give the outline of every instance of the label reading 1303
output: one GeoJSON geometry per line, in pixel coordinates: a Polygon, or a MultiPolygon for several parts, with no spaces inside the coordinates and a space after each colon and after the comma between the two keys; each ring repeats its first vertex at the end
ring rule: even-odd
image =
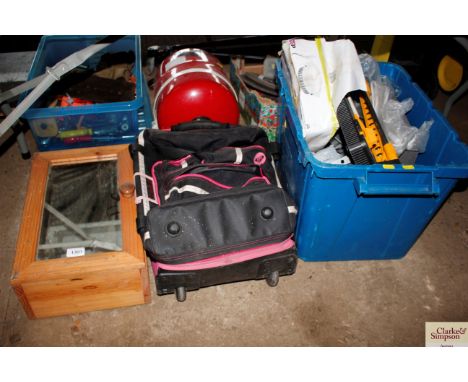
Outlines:
{"type": "Polygon", "coordinates": [[[84,247],[81,247],[77,248],[68,248],[66,253],[66,257],[77,257],[85,255],[85,249],[84,247]]]}

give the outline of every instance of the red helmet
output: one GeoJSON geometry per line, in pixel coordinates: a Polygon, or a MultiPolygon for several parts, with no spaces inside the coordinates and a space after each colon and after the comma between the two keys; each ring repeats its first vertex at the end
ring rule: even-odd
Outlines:
{"type": "Polygon", "coordinates": [[[221,64],[216,58],[199,49],[183,49],[171,55],[162,62],[156,76],[155,97],[154,106],[156,118],[159,129],[167,130],[176,124],[187,122],[200,117],[205,117],[217,122],[237,124],[239,119],[239,111],[236,94],[224,72],[221,64]]]}

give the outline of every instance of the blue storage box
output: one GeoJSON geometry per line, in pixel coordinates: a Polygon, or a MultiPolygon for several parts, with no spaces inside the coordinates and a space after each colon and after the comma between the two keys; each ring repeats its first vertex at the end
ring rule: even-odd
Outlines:
{"type": "MultiPolygon", "coordinates": [[[[23,116],[29,123],[38,147],[39,151],[75,148],[133,142],[140,129],[151,127],[152,115],[148,91],[142,72],[141,63],[140,40],[139,36],[125,36],[94,55],[83,64],[91,69],[96,67],[102,55],[109,53],[134,51],[135,61],[133,72],[136,79],[136,93],[134,101],[103,103],[83,106],[63,107],[44,107],[43,97],[39,98],[23,116]],[[92,130],[92,137],[90,141],[67,144],[54,133],[75,130],[81,127],[92,130]]],[[[105,36],[45,36],[41,39],[27,80],[32,79],[44,73],[47,67],[51,67],[61,60],[73,53],[99,41],[105,36]]]]}
{"type": "Polygon", "coordinates": [[[282,153],[280,166],[286,187],[299,206],[296,231],[296,241],[299,257],[307,261],[319,261],[393,259],[404,257],[453,189],[458,179],[468,178],[468,151],[448,122],[432,105],[429,99],[402,68],[394,64],[386,63],[380,64],[381,73],[387,76],[400,91],[400,99],[411,97],[414,101],[414,106],[407,116],[412,125],[419,127],[425,120],[434,119],[425,153],[419,155],[415,166],[391,165],[339,165],[327,164],[315,159],[302,135],[302,130],[281,65],[277,63],[281,104],[278,137],[282,153]]]}

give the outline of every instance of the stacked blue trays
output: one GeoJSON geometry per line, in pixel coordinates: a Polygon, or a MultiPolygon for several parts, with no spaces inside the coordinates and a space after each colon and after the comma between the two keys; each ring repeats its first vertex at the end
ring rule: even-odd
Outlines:
{"type": "Polygon", "coordinates": [[[412,126],[420,126],[425,120],[434,119],[425,153],[419,155],[415,166],[391,165],[336,165],[320,162],[312,155],[302,135],[301,125],[293,103],[287,81],[279,63],[277,66],[281,98],[279,140],[281,147],[281,168],[286,187],[294,198],[299,208],[296,232],[296,241],[300,258],[307,261],[322,261],[392,259],[401,258],[407,253],[453,189],[458,179],[468,178],[468,151],[446,119],[433,107],[429,99],[402,68],[393,64],[380,64],[381,73],[387,76],[400,91],[400,99],[411,97],[414,101],[414,107],[407,116],[412,126]]]}
{"type": "MultiPolygon", "coordinates": [[[[148,91],[142,72],[141,63],[140,40],[139,36],[125,36],[91,57],[83,64],[91,68],[95,68],[103,54],[114,52],[133,51],[135,55],[135,62],[133,73],[136,79],[136,94],[135,99],[131,101],[95,104],[91,105],[71,107],[44,107],[41,97],[23,116],[29,123],[38,147],[40,151],[129,143],[134,141],[140,130],[151,126],[152,115],[148,91]],[[81,127],[92,130],[91,141],[68,143],[59,138],[58,133],[74,130],[81,127]]],[[[41,41],[32,64],[28,79],[32,79],[44,73],[47,67],[51,67],[61,60],[73,53],[99,41],[103,36],[44,36],[41,41]]]]}

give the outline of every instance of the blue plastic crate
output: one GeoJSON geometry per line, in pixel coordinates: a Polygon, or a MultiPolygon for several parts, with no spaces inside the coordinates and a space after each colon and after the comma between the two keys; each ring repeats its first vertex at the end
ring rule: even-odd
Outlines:
{"type": "Polygon", "coordinates": [[[425,153],[419,155],[415,166],[389,165],[336,165],[320,162],[312,155],[302,135],[301,125],[293,104],[287,80],[279,62],[277,66],[281,98],[279,139],[282,153],[280,166],[287,188],[299,207],[296,232],[296,240],[299,257],[307,261],[323,261],[389,259],[401,258],[407,253],[454,187],[458,179],[468,178],[468,151],[448,122],[432,105],[429,99],[402,68],[393,64],[380,64],[381,73],[387,76],[400,91],[400,99],[412,97],[415,105],[407,117],[413,126],[420,126],[424,120],[434,119],[425,153]]]}
{"type": "MultiPolygon", "coordinates": [[[[43,101],[41,96],[23,116],[29,123],[38,147],[41,151],[76,148],[133,142],[140,129],[151,126],[152,116],[148,90],[142,73],[141,62],[140,40],[139,36],[125,36],[90,58],[83,64],[91,68],[96,67],[102,55],[110,52],[133,51],[135,55],[135,62],[133,72],[136,78],[136,95],[133,101],[105,103],[73,107],[43,107],[43,101]],[[78,125],[93,130],[93,136],[91,141],[68,144],[56,136],[49,136],[56,131],[62,132],[77,129],[78,125]]],[[[31,67],[28,79],[32,79],[45,72],[46,67],[51,67],[69,55],[98,41],[105,36],[44,36],[41,40],[31,67]]]]}

